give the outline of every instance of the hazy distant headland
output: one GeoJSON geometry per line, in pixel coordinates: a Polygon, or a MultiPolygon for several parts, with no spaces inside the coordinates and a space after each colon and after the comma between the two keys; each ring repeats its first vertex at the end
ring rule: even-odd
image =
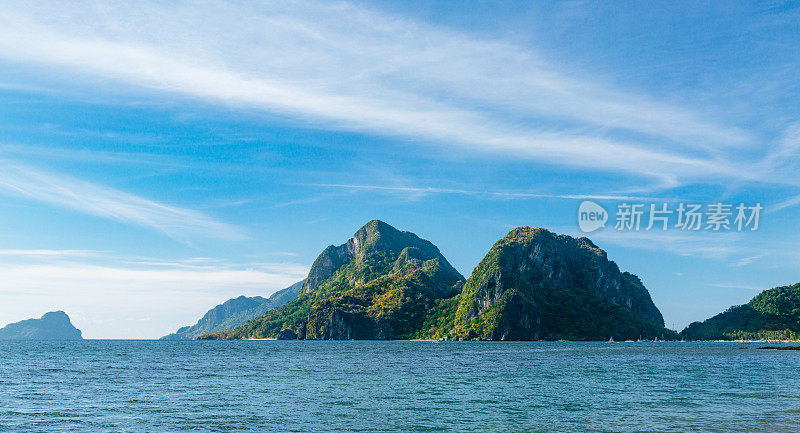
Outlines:
{"type": "Polygon", "coordinates": [[[24,320],[19,322],[9,324],[0,330],[0,339],[31,340],[82,340],[82,335],[81,331],[73,326],[67,314],[61,310],[44,314],[41,318],[24,320]]]}
{"type": "Polygon", "coordinates": [[[250,320],[262,315],[271,309],[278,307],[296,298],[305,280],[303,280],[273,294],[268,299],[260,296],[250,297],[241,296],[224,302],[209,311],[194,325],[182,327],[172,334],[162,337],[163,340],[192,340],[203,334],[229,330],[245,324],[250,320]]]}

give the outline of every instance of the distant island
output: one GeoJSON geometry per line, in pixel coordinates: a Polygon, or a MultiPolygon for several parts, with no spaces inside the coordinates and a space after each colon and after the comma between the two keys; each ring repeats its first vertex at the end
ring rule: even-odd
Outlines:
{"type": "Polygon", "coordinates": [[[73,326],[67,314],[63,311],[47,312],[39,319],[31,319],[9,324],[0,330],[0,339],[27,340],[82,340],[82,335],[81,331],[73,326]]]}
{"type": "Polygon", "coordinates": [[[188,340],[195,339],[203,334],[233,329],[245,324],[250,320],[262,315],[272,309],[283,305],[296,298],[305,280],[303,280],[275,293],[268,298],[264,298],[260,296],[250,297],[241,296],[224,302],[207,312],[195,325],[182,327],[174,333],[160,338],[164,340],[188,340]]]}
{"type": "Polygon", "coordinates": [[[719,314],[702,322],[694,322],[680,333],[683,338],[691,340],[800,340],[800,283],[790,286],[786,286],[765,290],[744,305],[734,306],[719,314]]]}
{"type": "Polygon", "coordinates": [[[542,228],[521,227],[513,230],[493,246],[467,280],[456,271],[433,244],[412,233],[398,230],[379,220],[372,220],[360,229],[343,245],[327,247],[315,261],[297,298],[234,329],[200,335],[200,339],[236,339],[259,338],[300,339],[411,339],[415,338],[469,340],[541,340],[556,339],[585,340],[677,338],[677,333],[665,328],[663,318],[638,277],[622,271],[589,239],[557,235],[542,228]]]}

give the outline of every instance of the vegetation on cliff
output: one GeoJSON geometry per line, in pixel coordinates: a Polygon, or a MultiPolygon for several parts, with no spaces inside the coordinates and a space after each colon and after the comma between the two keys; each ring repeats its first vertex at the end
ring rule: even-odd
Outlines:
{"type": "Polygon", "coordinates": [[[549,339],[592,340],[654,338],[675,338],[675,332],[664,329],[664,321],[638,277],[620,271],[615,263],[607,259],[605,251],[598,248],[587,238],[576,239],[565,235],[557,235],[541,228],[519,227],[497,242],[475,269],[458,297],[441,305],[434,316],[428,319],[424,336],[432,338],[448,337],[493,340],[528,340],[549,339]]]}
{"type": "Polygon", "coordinates": [[[204,335],[200,338],[218,339],[237,338],[370,339],[445,338],[495,340],[527,340],[550,339],[591,340],[653,338],[676,338],[676,332],[665,329],[663,318],[638,277],[621,271],[588,239],[557,235],[541,228],[519,227],[495,244],[466,281],[447,261],[435,246],[411,233],[399,231],[376,219],[364,226],[344,245],[327,247],[316,260],[297,299],[272,310],[236,329],[204,335]]]}
{"type": "Polygon", "coordinates": [[[426,318],[438,304],[438,300],[453,297],[460,289],[464,279],[447,261],[433,244],[411,233],[398,230],[381,221],[373,220],[357,231],[351,240],[340,246],[329,246],[317,258],[298,298],[234,330],[206,335],[201,338],[264,338],[293,335],[305,339],[397,339],[410,338],[418,334],[426,318]]]}

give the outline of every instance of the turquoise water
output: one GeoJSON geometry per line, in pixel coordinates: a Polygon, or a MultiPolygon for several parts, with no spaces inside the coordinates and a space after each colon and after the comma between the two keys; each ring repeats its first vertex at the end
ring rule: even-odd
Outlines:
{"type": "Polygon", "coordinates": [[[719,431],[800,431],[800,352],[754,350],[755,344],[713,343],[512,343],[466,342],[201,341],[189,342],[142,341],[85,341],[74,343],[46,342],[0,342],[0,431],[180,432],[185,431],[501,431],[508,432],[547,431],[719,431]]]}

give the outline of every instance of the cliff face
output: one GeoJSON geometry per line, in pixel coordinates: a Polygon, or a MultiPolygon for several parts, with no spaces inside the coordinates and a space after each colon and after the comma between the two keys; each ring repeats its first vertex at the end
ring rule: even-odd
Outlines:
{"type": "Polygon", "coordinates": [[[243,325],[253,318],[263,315],[269,310],[283,305],[296,298],[305,282],[301,281],[289,287],[276,292],[267,299],[259,296],[251,297],[241,296],[227,301],[208,311],[195,325],[182,327],[172,334],[161,338],[165,340],[187,340],[194,339],[203,334],[233,329],[243,325]]]}
{"type": "Polygon", "coordinates": [[[40,319],[30,319],[10,324],[0,330],[0,339],[20,339],[43,340],[82,340],[81,331],[73,326],[67,314],[62,311],[56,311],[44,314],[40,319]]]}
{"type": "Polygon", "coordinates": [[[542,228],[521,227],[511,231],[508,235],[496,243],[472,273],[458,298],[453,301],[450,309],[442,308],[444,317],[433,318],[429,336],[455,336],[494,340],[580,339],[601,340],[610,338],[627,339],[662,337],[665,331],[663,318],[638,277],[620,271],[615,263],[607,259],[606,253],[586,238],[577,239],[567,236],[554,234],[542,228]]]}
{"type": "Polygon", "coordinates": [[[295,300],[233,331],[208,335],[203,338],[257,338],[272,337],[318,339],[388,339],[412,337],[418,332],[430,311],[440,299],[452,297],[459,292],[463,278],[447,261],[433,244],[409,232],[400,231],[381,221],[373,220],[357,231],[352,238],[342,245],[327,247],[314,262],[299,297],[295,300]]]}
{"type": "Polygon", "coordinates": [[[787,340],[800,340],[800,283],[791,286],[779,287],[763,291],[745,305],[733,306],[726,311],[702,322],[694,322],[681,332],[682,337],[692,340],[735,340],[739,339],[754,340],[766,339],[787,340]]]}
{"type": "Polygon", "coordinates": [[[337,247],[332,245],[326,248],[317,258],[313,264],[302,288],[302,293],[307,293],[312,292],[322,283],[328,279],[339,269],[355,257],[354,245],[353,238],[345,244],[337,247]]]}

